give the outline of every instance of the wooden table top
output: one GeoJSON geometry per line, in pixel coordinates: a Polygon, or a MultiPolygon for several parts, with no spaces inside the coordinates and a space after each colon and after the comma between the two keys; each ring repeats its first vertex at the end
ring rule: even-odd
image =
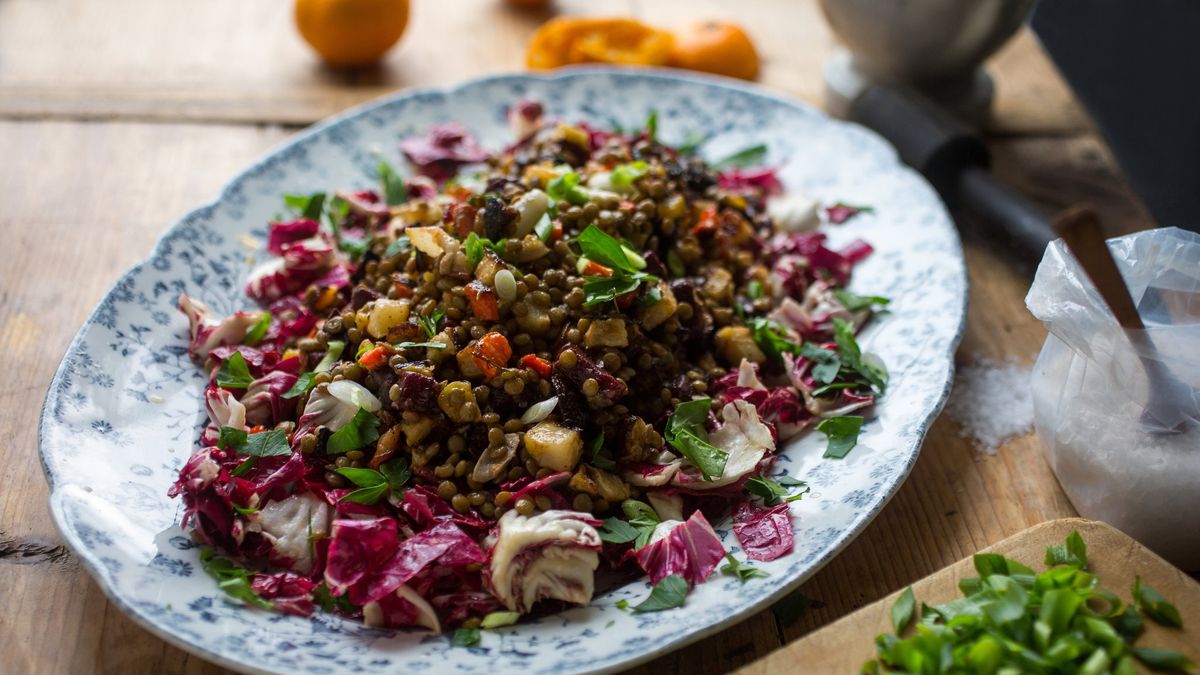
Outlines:
{"type": "MultiPolygon", "coordinates": [[[[10,373],[0,392],[0,591],[7,601],[0,618],[1,670],[24,673],[214,673],[225,672],[148,634],[117,610],[64,547],[47,511],[47,490],[37,455],[37,419],[48,382],[70,339],[111,283],[143,257],[169,222],[211,197],[241,167],[301,127],[356,103],[406,87],[449,84],[479,75],[521,69],[524,41],[551,12],[513,10],[497,0],[413,0],[412,20],[400,47],[378,68],[348,75],[322,67],[300,41],[291,23],[290,2],[231,0],[1,0],[0,10],[0,228],[11,256],[0,263],[0,372],[10,373]]],[[[640,673],[717,673],[742,665],[995,541],[1042,521],[1075,515],[1032,436],[1010,441],[993,457],[976,452],[950,419],[935,422],[911,477],[872,525],[801,589],[814,606],[793,625],[781,625],[768,610],[722,632],[634,670],[640,673]]],[[[990,142],[1000,178],[1048,209],[1086,200],[1099,207],[1111,234],[1151,227],[1150,219],[1117,173],[1110,155],[1031,35],[1022,32],[989,64],[999,87],[990,142]]],[[[812,103],[820,103],[820,65],[834,44],[813,0],[738,2],[736,15],[716,0],[559,0],[559,12],[631,15],[666,26],[706,17],[737,19],[754,36],[764,60],[762,85],[812,103]]],[[[960,365],[984,358],[1031,363],[1046,333],[1022,304],[1033,269],[991,243],[968,225],[964,236],[971,286],[967,332],[957,357],[960,365]]]]}

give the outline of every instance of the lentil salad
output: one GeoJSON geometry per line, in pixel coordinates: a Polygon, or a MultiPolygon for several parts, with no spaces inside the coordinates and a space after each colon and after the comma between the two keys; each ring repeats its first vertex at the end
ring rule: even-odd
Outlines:
{"type": "Polygon", "coordinates": [[[854,336],[887,299],[846,292],[852,266],[872,251],[863,241],[834,252],[816,227],[852,218],[864,209],[839,203],[823,210],[802,195],[786,195],[756,146],[709,165],[695,155],[695,143],[673,148],[658,141],[655,116],[631,134],[545,119],[538,104],[521,101],[509,114],[516,142],[489,154],[460,125],[443,125],[399,145],[418,175],[407,180],[382,161],[377,189],[284,197],[291,214],[269,223],[267,249],[274,257],[251,273],[246,292],[265,308],[218,319],[191,297],[179,299],[191,327],[190,355],[211,374],[205,397],[210,423],[170,493],[185,501],[184,525],[205,545],[204,566],[231,595],[252,604],[305,616],[320,607],[378,626],[468,630],[505,625],[532,611],[591,601],[598,567],[649,576],[661,598],[641,611],[677,606],[725,560],[723,572],[748,581],[755,570],[726,552],[707,519],[732,510],[735,532],[746,560],[774,560],[794,546],[786,503],[805,494],[797,479],[767,477],[780,442],[811,428],[829,436],[827,458],[844,458],[887,379],[882,363],[860,350],[854,336]]]}

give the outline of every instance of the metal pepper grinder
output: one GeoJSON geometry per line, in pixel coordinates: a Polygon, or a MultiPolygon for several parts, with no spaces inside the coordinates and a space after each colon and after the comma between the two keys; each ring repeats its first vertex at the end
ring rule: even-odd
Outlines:
{"type": "Polygon", "coordinates": [[[847,117],[851,102],[874,83],[912,88],[969,124],[979,125],[986,120],[994,92],[994,83],[980,65],[1019,29],[1035,0],[820,0],[820,5],[830,26],[843,45],[825,63],[826,106],[835,116],[847,117]]]}

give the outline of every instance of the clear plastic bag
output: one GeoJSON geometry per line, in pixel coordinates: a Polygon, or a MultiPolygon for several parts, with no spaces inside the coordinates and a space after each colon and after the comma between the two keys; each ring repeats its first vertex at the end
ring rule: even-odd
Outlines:
{"type": "Polygon", "coordinates": [[[1033,371],[1032,381],[1036,428],[1057,478],[1081,515],[1113,524],[1184,569],[1200,569],[1200,385],[1200,235],[1171,227],[1109,240],[1108,244],[1145,324],[1145,332],[1127,332],[1119,326],[1098,293],[1060,239],[1048,247],[1025,302],[1050,332],[1033,371]],[[1178,380],[1172,389],[1147,376],[1146,357],[1156,361],[1150,366],[1178,380]],[[1181,433],[1161,433],[1170,428],[1182,429],[1181,433]]]}

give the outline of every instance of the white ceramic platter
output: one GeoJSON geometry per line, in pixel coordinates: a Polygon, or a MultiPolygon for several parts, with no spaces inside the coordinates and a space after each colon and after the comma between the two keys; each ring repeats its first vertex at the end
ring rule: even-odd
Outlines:
{"type": "MultiPolygon", "coordinates": [[[[647,72],[587,69],[546,76],[504,76],[475,81],[451,89],[404,92],[305,130],[233,179],[216,200],[189,213],[166,232],[148,259],[120,279],[81,328],[49,388],[42,419],[40,445],[54,517],[67,543],[118,607],[160,637],[219,664],[245,671],[281,673],[420,672],[493,672],[554,673],[616,670],[680,647],[750,615],[799,585],[847,545],[875,516],[910,472],[927,428],[945,400],[952,376],[952,356],[963,327],[966,296],[965,268],[958,237],[937,195],[919,176],[899,163],[892,148],[868,130],[827,118],[809,107],[730,81],[647,72]],[[660,139],[679,144],[690,131],[713,134],[703,150],[711,159],[755,143],[765,143],[785,185],[823,201],[871,205],[875,211],[828,230],[834,249],[860,236],[877,249],[855,272],[853,291],[891,296],[890,311],[861,336],[865,348],[881,357],[891,372],[890,386],[856,447],[845,460],[822,460],[823,436],[812,435],[788,446],[775,467],[810,482],[814,494],[792,505],[796,544],[792,554],[762,566],[771,576],[745,583],[717,574],[691,594],[681,609],[635,615],[613,606],[620,599],[639,601],[649,585],[640,580],[595,597],[593,605],[506,629],[485,632],[479,648],[452,648],[446,638],[421,632],[373,630],[332,616],[288,617],[231,604],[199,566],[197,547],[175,526],[181,508],[166,493],[204,424],[203,375],[186,357],[186,321],[174,306],[180,291],[201,299],[221,315],[250,304],[241,289],[250,266],[242,235],[264,236],[266,222],[281,209],[280,195],[373,184],[378,151],[399,165],[397,138],[423,132],[435,122],[460,121],[492,149],[508,144],[505,109],[522,96],[542,100],[551,116],[636,129],[652,109],[658,110],[660,139]]],[[[727,521],[714,523],[728,548],[737,547],[727,521]]]]}

